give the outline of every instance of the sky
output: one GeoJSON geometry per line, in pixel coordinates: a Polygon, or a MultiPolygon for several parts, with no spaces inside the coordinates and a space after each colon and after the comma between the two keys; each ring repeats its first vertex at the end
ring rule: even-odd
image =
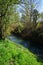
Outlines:
{"type": "Polygon", "coordinates": [[[43,0],[40,0],[40,3],[38,7],[38,10],[40,13],[43,12],[43,0]]]}
{"type": "MultiPolygon", "coordinates": [[[[43,0],[35,0],[39,3],[35,4],[37,5],[36,9],[40,12],[39,13],[43,12],[43,0]]],[[[17,9],[20,10],[22,8],[20,7],[17,9]]],[[[21,15],[21,14],[20,13],[20,15],[21,15]]]]}

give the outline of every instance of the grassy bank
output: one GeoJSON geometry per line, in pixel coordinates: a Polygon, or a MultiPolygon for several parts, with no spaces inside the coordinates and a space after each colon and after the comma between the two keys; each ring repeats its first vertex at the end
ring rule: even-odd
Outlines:
{"type": "Polygon", "coordinates": [[[43,63],[37,61],[37,60],[36,56],[27,49],[23,47],[22,46],[12,42],[9,40],[2,41],[1,39],[0,44],[0,65],[43,65],[43,63]]]}

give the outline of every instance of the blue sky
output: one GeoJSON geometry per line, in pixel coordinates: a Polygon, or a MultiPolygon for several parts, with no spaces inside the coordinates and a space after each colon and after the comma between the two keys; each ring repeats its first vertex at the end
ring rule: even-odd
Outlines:
{"type": "MultiPolygon", "coordinates": [[[[39,13],[43,12],[43,0],[36,0],[38,3],[36,4],[37,5],[37,8],[36,9],[39,11],[39,13]],[[38,1],[39,1],[39,2],[38,1]]],[[[19,8],[22,8],[20,7],[17,9],[20,10],[19,8]]]]}
{"type": "Polygon", "coordinates": [[[40,5],[39,3],[38,10],[39,12],[43,12],[43,0],[40,0],[40,5]]]}

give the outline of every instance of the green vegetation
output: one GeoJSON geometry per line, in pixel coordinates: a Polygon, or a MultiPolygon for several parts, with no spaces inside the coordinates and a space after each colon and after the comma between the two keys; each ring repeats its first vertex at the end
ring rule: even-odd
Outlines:
{"type": "Polygon", "coordinates": [[[37,59],[38,59],[38,57],[37,57],[32,53],[29,51],[30,50],[23,47],[22,46],[15,43],[16,42],[11,42],[10,40],[6,39],[7,36],[11,34],[14,34],[15,36],[15,34],[20,37],[20,35],[23,39],[28,40],[34,41],[37,45],[38,45],[42,44],[41,48],[42,47],[43,49],[43,12],[41,13],[40,14],[37,8],[36,8],[38,4],[39,6],[40,1],[39,3],[40,0],[0,0],[0,65],[43,65],[43,62],[42,64],[40,59],[39,58],[40,61],[39,63],[37,59]]]}
{"type": "MultiPolygon", "coordinates": [[[[18,3],[19,0],[0,0],[0,39],[5,39],[6,35],[6,30],[8,26],[9,22],[9,20],[12,14],[13,14],[13,10],[12,12],[14,5],[15,7],[14,3],[18,3]]],[[[13,15],[12,17],[14,18],[13,15]]]]}
{"type": "MultiPolygon", "coordinates": [[[[37,60],[36,56],[27,49],[23,47],[22,46],[12,42],[11,41],[6,39],[7,40],[3,41],[1,39],[0,44],[0,65],[41,65],[41,63],[37,61],[37,60]]],[[[42,63],[42,65],[43,65],[43,64],[42,63]]]]}

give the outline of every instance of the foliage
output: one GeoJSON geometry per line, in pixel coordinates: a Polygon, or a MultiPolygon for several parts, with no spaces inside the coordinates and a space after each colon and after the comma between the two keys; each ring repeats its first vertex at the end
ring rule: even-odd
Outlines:
{"type": "Polygon", "coordinates": [[[12,42],[11,41],[6,39],[5,41],[0,40],[0,65],[41,65],[41,63],[37,62],[36,57],[29,51],[27,51],[29,50],[25,48],[20,45],[17,44],[12,42]]]}
{"type": "Polygon", "coordinates": [[[38,18],[39,13],[38,12],[35,8],[33,11],[33,21],[36,25],[36,22],[38,18]]]}
{"type": "Polygon", "coordinates": [[[41,23],[39,22],[38,21],[36,28],[36,29],[40,27],[41,23]]]}
{"type": "Polygon", "coordinates": [[[43,11],[41,14],[40,12],[40,16],[43,20],[43,11]]]}
{"type": "Polygon", "coordinates": [[[21,33],[24,28],[23,23],[19,22],[17,24],[17,29],[16,27],[17,31],[15,32],[21,33]]]}
{"type": "Polygon", "coordinates": [[[0,39],[5,39],[6,35],[6,27],[8,27],[9,21],[9,17],[11,13],[12,10],[10,9],[14,7],[12,6],[16,6],[14,4],[18,3],[19,0],[0,0],[0,39]],[[11,10],[10,12],[8,11],[11,10]]]}
{"type": "Polygon", "coordinates": [[[37,9],[34,8],[38,5],[38,1],[37,4],[35,3],[37,0],[36,1],[35,0],[33,1],[33,0],[27,0],[27,1],[25,0],[23,1],[23,3],[27,3],[23,5],[21,4],[21,7],[22,7],[20,11],[22,13],[21,21],[24,22],[24,24],[25,26],[24,26],[25,30],[22,30],[26,32],[27,31],[27,33],[24,33],[29,35],[29,33],[28,32],[30,32],[30,29],[32,31],[32,28],[34,30],[36,28],[37,22],[36,22],[38,18],[39,12],[37,11],[37,9]],[[25,30],[26,30],[26,31],[25,30]],[[28,30],[28,31],[27,30],[28,30]]]}
{"type": "MultiPolygon", "coordinates": [[[[19,13],[15,11],[15,8],[11,8],[14,10],[10,11],[13,13],[9,16],[9,22],[6,29],[6,33],[8,36],[11,32],[12,30],[13,32],[18,25],[20,20],[19,15],[19,13]],[[17,23],[17,24],[16,25],[16,23],[17,23]]],[[[15,7],[16,7],[16,6],[15,5],[15,7]]]]}

